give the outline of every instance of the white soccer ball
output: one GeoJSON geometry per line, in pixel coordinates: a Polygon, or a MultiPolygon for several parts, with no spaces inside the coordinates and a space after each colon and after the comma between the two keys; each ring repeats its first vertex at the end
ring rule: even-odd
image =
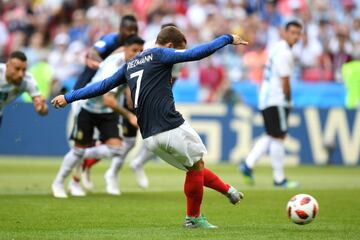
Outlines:
{"type": "Polygon", "coordinates": [[[306,194],[300,194],[293,196],[289,201],[286,210],[287,210],[288,216],[294,223],[303,225],[312,222],[318,214],[319,212],[319,207],[318,203],[315,198],[310,195],[306,194]]]}

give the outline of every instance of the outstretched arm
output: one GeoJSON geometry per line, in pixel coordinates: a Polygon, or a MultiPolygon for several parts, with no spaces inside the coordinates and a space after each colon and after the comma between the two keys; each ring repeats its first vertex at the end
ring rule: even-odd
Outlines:
{"type": "Polygon", "coordinates": [[[106,93],[112,89],[122,84],[126,83],[125,73],[126,63],[112,76],[102,81],[98,82],[77,90],[67,93],[64,95],[60,95],[54,98],[51,102],[55,108],[64,107],[69,103],[82,99],[87,99],[102,95],[106,93]]]}
{"type": "Polygon", "coordinates": [[[182,62],[186,62],[199,60],[204,58],[212,54],[218,50],[229,44],[240,45],[248,45],[248,42],[244,41],[237,35],[223,35],[219,37],[208,43],[202,44],[190,49],[186,50],[179,50],[167,48],[163,48],[161,57],[160,61],[166,64],[173,64],[182,62]]]}
{"type": "Polygon", "coordinates": [[[112,92],[108,92],[110,93],[106,93],[103,97],[103,101],[104,105],[110,108],[115,112],[124,117],[135,127],[138,128],[137,121],[137,119],[135,115],[124,107],[120,106],[117,99],[116,100],[116,95],[112,92]]]}
{"type": "Polygon", "coordinates": [[[44,97],[40,95],[41,96],[36,96],[32,98],[35,110],[39,115],[44,116],[48,114],[48,107],[46,103],[46,101],[44,97]]]}

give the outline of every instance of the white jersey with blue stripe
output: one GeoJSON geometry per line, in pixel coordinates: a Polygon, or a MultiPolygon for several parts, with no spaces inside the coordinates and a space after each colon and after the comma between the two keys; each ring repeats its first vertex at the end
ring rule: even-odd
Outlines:
{"type": "Polygon", "coordinates": [[[282,78],[287,77],[291,77],[293,71],[294,65],[294,58],[292,50],[285,40],[282,40],[273,48],[269,55],[267,63],[265,67],[264,74],[264,78],[261,87],[259,95],[259,109],[262,110],[269,107],[274,106],[281,106],[285,107],[288,106],[283,89],[283,83],[282,78]]]}
{"type": "MultiPolygon", "coordinates": [[[[126,63],[125,60],[124,52],[120,52],[111,55],[106,58],[100,65],[98,70],[88,85],[95,84],[93,83],[99,82],[113,75],[120,67],[126,63]]],[[[100,114],[105,113],[112,113],[113,111],[112,109],[104,105],[103,100],[103,96],[98,96],[98,97],[87,99],[81,107],[92,113],[100,114]]],[[[119,101],[119,105],[123,105],[124,97],[122,93],[124,87],[117,87],[109,91],[116,95],[119,101]]]]}
{"type": "Polygon", "coordinates": [[[34,79],[30,73],[26,72],[26,73],[20,85],[19,86],[8,83],[6,79],[6,64],[2,63],[0,65],[0,117],[2,114],[2,110],[6,104],[7,104],[14,100],[24,92],[28,92],[31,97],[40,96],[40,93],[38,89],[36,81],[34,79]]]}

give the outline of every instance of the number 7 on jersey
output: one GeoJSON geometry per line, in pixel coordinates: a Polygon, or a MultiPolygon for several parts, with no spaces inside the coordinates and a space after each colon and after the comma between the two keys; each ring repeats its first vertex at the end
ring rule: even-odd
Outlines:
{"type": "Polygon", "coordinates": [[[142,77],[143,75],[143,71],[145,70],[140,70],[136,72],[135,72],[131,74],[130,73],[130,78],[132,78],[137,77],[136,82],[136,88],[135,95],[134,108],[137,108],[138,106],[138,101],[140,89],[142,77]]]}

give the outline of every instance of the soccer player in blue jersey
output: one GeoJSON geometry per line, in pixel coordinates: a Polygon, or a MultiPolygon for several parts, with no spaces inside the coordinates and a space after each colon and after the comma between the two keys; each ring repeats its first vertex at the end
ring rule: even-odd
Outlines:
{"type": "Polygon", "coordinates": [[[187,202],[186,218],[184,224],[184,228],[217,228],[210,224],[200,212],[200,208],[203,196],[203,187],[209,187],[225,195],[234,205],[243,198],[243,194],[239,192],[233,187],[225,183],[215,174],[204,166],[203,156],[207,151],[200,137],[182,117],[180,113],[176,111],[171,85],[171,72],[174,64],[183,62],[200,60],[229,44],[239,45],[240,44],[247,45],[248,43],[236,35],[223,35],[208,43],[186,50],[186,39],[184,35],[179,29],[172,27],[166,27],[157,35],[156,47],[143,52],[139,54],[116,72],[113,76],[90,86],[53,98],[52,103],[56,108],[62,107],[76,100],[89,98],[101,95],[122,84],[128,83],[141,133],[147,147],[168,163],[178,168],[186,171],[184,190],[187,202]]]}
{"type": "MultiPolygon", "coordinates": [[[[111,166],[105,175],[107,193],[115,195],[119,195],[120,192],[117,186],[117,173],[121,168],[126,157],[129,152],[135,145],[138,127],[131,123],[127,118],[123,118],[121,123],[124,154],[121,155],[119,159],[114,157],[111,166]]],[[[143,142],[141,148],[138,154],[130,164],[130,167],[135,174],[138,185],[142,188],[148,188],[148,180],[143,165],[150,159],[155,157],[155,154],[149,150],[143,142]]],[[[90,170],[100,159],[90,158],[83,161],[81,180],[84,186],[88,191],[92,191],[93,187],[93,184],[90,177],[90,170]]],[[[124,108],[133,113],[133,108],[130,94],[127,94],[128,87],[126,90],[126,95],[129,95],[124,100],[124,108]]],[[[180,63],[173,66],[172,77],[172,84],[174,84],[179,73],[180,69],[180,63]]],[[[155,47],[156,39],[152,39],[144,44],[144,49],[153,48],[155,47]]],[[[172,23],[162,24],[161,29],[169,26],[178,27],[172,23]]],[[[77,176],[73,176],[73,180],[79,182],[80,180],[77,173],[77,176]]],[[[76,187],[73,189],[81,189],[80,184],[76,184],[80,187],[76,187]]],[[[70,187],[69,190],[72,192],[70,187]]],[[[76,186],[75,184],[71,186],[76,186]]]]}
{"type": "MultiPolygon", "coordinates": [[[[146,175],[144,168],[145,163],[149,161],[150,159],[155,158],[155,154],[148,149],[144,143],[143,141],[138,153],[137,153],[135,157],[131,162],[130,165],[131,170],[132,169],[135,174],[138,185],[142,188],[147,188],[149,185],[149,181],[146,175]]],[[[177,79],[180,72],[181,64],[175,64],[173,67],[172,72],[172,76],[171,83],[172,81],[172,86],[174,85],[177,79]]],[[[144,48],[145,50],[150,48],[154,48],[156,45],[156,38],[145,43],[144,48]]],[[[161,26],[161,30],[162,29],[169,26],[176,27],[177,27],[177,25],[173,23],[166,23],[161,26]]]]}
{"type": "Polygon", "coordinates": [[[90,82],[92,78],[95,74],[101,62],[114,51],[118,48],[124,45],[124,41],[131,35],[137,34],[138,30],[137,19],[132,15],[126,15],[122,17],[119,29],[119,32],[115,32],[107,34],[101,37],[92,47],[87,54],[86,59],[86,64],[85,68],[83,72],[79,77],[73,89],[78,89],[83,87],[90,82]]]}

